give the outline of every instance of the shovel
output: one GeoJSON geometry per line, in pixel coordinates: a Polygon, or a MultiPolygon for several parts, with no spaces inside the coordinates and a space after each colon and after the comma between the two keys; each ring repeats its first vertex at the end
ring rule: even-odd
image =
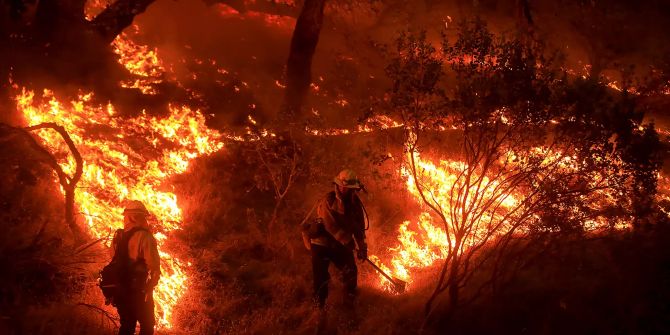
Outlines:
{"type": "Polygon", "coordinates": [[[392,283],[392,290],[396,293],[400,294],[405,292],[406,286],[406,282],[397,278],[393,277],[390,276],[386,273],[373,262],[367,258],[365,260],[370,264],[372,265],[375,270],[376,270],[392,283]]]}

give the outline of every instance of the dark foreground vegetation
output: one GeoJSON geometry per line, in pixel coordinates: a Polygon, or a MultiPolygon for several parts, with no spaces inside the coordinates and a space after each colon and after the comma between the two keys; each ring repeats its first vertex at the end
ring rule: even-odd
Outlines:
{"type": "MultiPolygon", "coordinates": [[[[325,334],[670,334],[670,226],[663,168],[667,147],[649,115],[661,115],[666,109],[670,63],[655,59],[641,78],[629,67],[616,63],[617,37],[644,48],[646,42],[630,40],[630,31],[607,31],[599,25],[578,25],[588,37],[599,35],[606,43],[593,42],[588,56],[592,67],[586,72],[568,71],[564,55],[546,44],[533,30],[533,15],[527,1],[516,1],[523,27],[512,34],[493,33],[481,19],[463,20],[445,35],[412,29],[394,34],[395,43],[374,54],[378,72],[387,74],[373,84],[367,72],[338,64],[329,70],[343,72],[347,80],[324,88],[326,99],[343,98],[347,87],[367,87],[350,100],[347,121],[307,115],[319,103],[309,99],[311,64],[323,20],[324,1],[304,1],[309,13],[292,12],[299,20],[290,50],[286,99],[261,125],[249,126],[246,140],[228,143],[222,151],[192,161],[187,172],[170,180],[184,216],[182,228],[167,238],[170,249],[189,259],[189,288],[174,310],[174,329],[161,331],[168,334],[312,334],[320,320],[311,300],[311,262],[300,238],[299,224],[318,197],[331,190],[331,178],[345,166],[356,170],[369,191],[363,198],[373,221],[368,233],[370,252],[388,261],[399,223],[426,209],[456,242],[448,256],[413,274],[409,292],[398,295],[382,290],[379,276],[365,264],[359,265],[360,296],[355,310],[343,307],[340,284],[335,279],[327,310],[325,334]],[[475,195],[481,209],[460,197],[451,197],[448,208],[431,196],[431,184],[419,176],[413,154],[407,163],[408,152],[436,158],[448,157],[468,163],[458,174],[463,190],[479,189],[484,176],[498,176],[492,192],[475,195]],[[391,130],[378,125],[372,131],[333,137],[305,135],[303,126],[330,128],[332,123],[364,123],[384,116],[404,124],[391,130]],[[468,248],[466,244],[483,213],[512,222],[512,231],[489,225],[484,238],[468,248]],[[399,172],[402,164],[418,182],[423,202],[413,201],[399,172]],[[494,204],[522,193],[519,211],[502,211],[494,204]],[[560,153],[554,164],[530,148],[546,145],[560,153]],[[608,86],[605,70],[618,73],[619,87],[608,86]],[[265,129],[276,130],[277,137],[254,137],[265,129]],[[605,226],[591,231],[587,222],[606,222],[605,226]],[[570,158],[570,168],[561,167],[562,158],[570,158]]],[[[96,285],[97,273],[109,259],[107,238],[97,239],[75,230],[53,166],[56,157],[37,149],[16,127],[0,124],[0,334],[114,334],[119,320],[114,310],[106,306],[96,285]]],[[[11,42],[21,53],[0,52],[0,57],[20,65],[14,72],[3,68],[0,73],[26,85],[55,85],[72,94],[83,86],[99,88],[103,100],[121,101],[127,109],[156,107],[159,116],[175,96],[210,112],[209,125],[228,132],[225,120],[247,120],[246,110],[232,116],[215,109],[260,102],[251,94],[221,102],[219,87],[199,86],[209,94],[191,94],[199,88],[164,82],[156,96],[146,97],[136,90],[115,87],[122,74],[108,43],[153,2],[138,1],[135,8],[112,6],[92,22],[84,21],[83,6],[61,20],[40,13],[34,26],[23,22],[26,10],[15,1],[1,8],[15,21],[0,28],[10,32],[0,40],[11,42]],[[79,52],[92,53],[82,65],[70,60],[79,52]],[[116,15],[124,20],[106,20],[116,15]],[[113,80],[98,80],[108,74],[113,80]]],[[[12,100],[16,83],[2,80],[2,121],[23,127],[12,100]]],[[[600,18],[596,6],[569,2],[583,16],[600,18]]],[[[630,8],[618,3],[615,13],[626,13],[630,8]]],[[[236,77],[226,88],[242,86],[236,77]]]]}
{"type": "MultiPolygon", "coordinates": [[[[659,334],[669,331],[670,271],[670,228],[665,221],[643,230],[592,235],[567,236],[534,242],[531,251],[523,240],[514,246],[524,254],[513,253],[511,264],[521,264],[512,277],[492,293],[447,315],[446,305],[439,304],[434,318],[424,328],[425,334],[451,332],[461,334],[493,332],[505,334],[659,334]]],[[[299,229],[292,225],[298,217],[277,226],[271,235],[253,208],[267,208],[273,199],[259,191],[246,192],[255,181],[208,167],[221,165],[242,169],[250,167],[235,158],[238,148],[198,163],[190,174],[184,176],[180,196],[194,203],[185,206],[190,223],[179,238],[183,240],[185,252],[193,255],[193,285],[181,303],[175,319],[186,333],[311,334],[316,321],[310,301],[309,257],[296,237],[299,229]],[[208,187],[194,186],[193,180],[203,181],[208,187]]],[[[95,273],[107,251],[98,244],[73,247],[70,230],[58,222],[62,207],[57,188],[48,172],[21,163],[3,166],[2,205],[5,230],[2,247],[2,265],[6,270],[2,277],[2,332],[11,334],[113,333],[115,315],[98,309],[103,299],[93,285],[95,273]]],[[[423,309],[429,286],[398,296],[392,296],[376,288],[377,276],[362,265],[362,290],[356,318],[342,308],[338,293],[342,288],[336,282],[329,309],[328,333],[414,334],[422,327],[423,309]]],[[[375,252],[382,248],[384,230],[392,231],[393,227],[375,226],[378,231],[371,246],[375,252]]],[[[27,155],[4,150],[3,156],[23,162],[27,155]]],[[[435,269],[425,269],[426,274],[415,280],[420,283],[430,283],[435,269]]],[[[487,277],[492,269],[481,269],[480,276],[487,277]]],[[[328,178],[325,174],[314,179],[328,178]]]]}

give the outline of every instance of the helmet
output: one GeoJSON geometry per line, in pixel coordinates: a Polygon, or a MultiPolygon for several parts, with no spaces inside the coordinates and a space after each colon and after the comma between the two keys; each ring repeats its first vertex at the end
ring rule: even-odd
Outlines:
{"type": "Polygon", "coordinates": [[[355,189],[361,189],[361,184],[356,176],[355,172],[349,169],[344,169],[334,178],[333,182],[338,185],[342,187],[350,188],[355,189]]]}
{"type": "Polygon", "coordinates": [[[135,200],[130,200],[126,202],[126,203],[124,211],[124,215],[127,214],[141,214],[148,215],[149,213],[148,211],[142,202],[135,200]]]}

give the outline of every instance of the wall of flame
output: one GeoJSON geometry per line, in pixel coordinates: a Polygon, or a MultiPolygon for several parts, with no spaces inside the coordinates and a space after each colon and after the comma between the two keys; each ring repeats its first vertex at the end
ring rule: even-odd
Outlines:
{"type": "MultiPolygon", "coordinates": [[[[134,118],[120,118],[111,104],[101,106],[91,103],[92,94],[81,94],[77,100],[62,103],[48,89],[38,96],[32,91],[23,89],[16,97],[17,108],[23,113],[27,124],[33,125],[45,122],[54,122],[63,126],[68,132],[83,157],[84,162],[82,179],[78,185],[75,200],[79,214],[78,219],[88,227],[91,234],[97,238],[110,237],[114,230],[123,227],[123,203],[128,199],[141,200],[153,215],[152,225],[158,244],[161,261],[162,276],[154,295],[157,307],[156,313],[159,327],[171,328],[171,316],[175,305],[188,287],[188,260],[179,259],[169,252],[166,246],[167,235],[181,227],[182,213],[177,203],[177,198],[166,181],[171,177],[184,172],[192,159],[220,150],[223,146],[220,133],[206,128],[204,117],[198,112],[183,106],[169,106],[170,116],[159,118],[142,113],[134,118]]],[[[42,129],[38,134],[45,146],[59,158],[64,171],[71,174],[75,168],[75,164],[59,134],[52,131],[42,129]]]]}

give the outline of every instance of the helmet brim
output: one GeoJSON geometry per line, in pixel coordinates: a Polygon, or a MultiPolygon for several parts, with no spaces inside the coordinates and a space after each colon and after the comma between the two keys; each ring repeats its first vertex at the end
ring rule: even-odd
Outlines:
{"type": "Polygon", "coordinates": [[[333,181],[336,184],[340,186],[345,188],[356,189],[360,189],[360,182],[358,181],[355,182],[355,184],[346,184],[341,180],[336,177],[335,177],[333,181]]]}
{"type": "Polygon", "coordinates": [[[129,214],[142,214],[146,216],[150,215],[149,214],[148,211],[140,209],[125,209],[123,213],[124,215],[129,214]]]}

